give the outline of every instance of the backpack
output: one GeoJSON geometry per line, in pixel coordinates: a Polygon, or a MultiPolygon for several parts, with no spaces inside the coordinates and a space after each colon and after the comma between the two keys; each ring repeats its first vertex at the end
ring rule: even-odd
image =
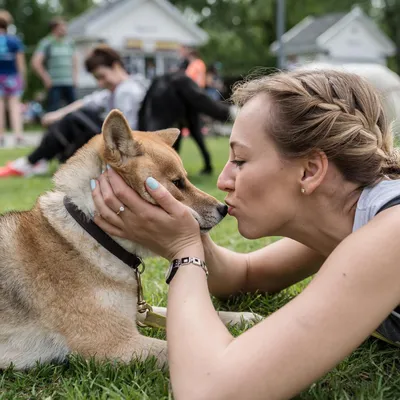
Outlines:
{"type": "Polygon", "coordinates": [[[168,73],[164,75],[155,77],[151,83],[142,102],[138,115],[138,130],[147,131],[153,131],[168,128],[174,126],[181,118],[185,113],[185,105],[176,91],[174,83],[174,73],[168,73]]]}

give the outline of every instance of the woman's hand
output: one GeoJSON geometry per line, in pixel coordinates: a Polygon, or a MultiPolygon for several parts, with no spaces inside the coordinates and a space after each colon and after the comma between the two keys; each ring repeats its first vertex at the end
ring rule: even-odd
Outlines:
{"type": "Polygon", "coordinates": [[[150,204],[139,196],[133,189],[129,187],[117,173],[110,169],[106,173],[101,175],[97,182],[92,180],[93,198],[97,212],[94,220],[98,226],[111,235],[122,237],[139,244],[170,260],[180,257],[189,256],[204,258],[199,226],[188,208],[178,201],[161,185],[154,178],[148,178],[146,182],[146,189],[160,207],[150,204]],[[121,206],[125,209],[117,214],[121,206]]]}

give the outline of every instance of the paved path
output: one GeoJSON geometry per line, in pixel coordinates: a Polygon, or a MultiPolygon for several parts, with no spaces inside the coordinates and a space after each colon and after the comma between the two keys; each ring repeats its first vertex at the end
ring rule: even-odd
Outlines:
{"type": "MultiPolygon", "coordinates": [[[[33,132],[26,132],[24,135],[24,141],[25,141],[24,145],[19,147],[34,147],[38,145],[39,144],[43,134],[39,131],[35,131],[35,132],[31,131],[33,132]]],[[[6,134],[5,137],[5,147],[3,148],[15,148],[15,140],[12,134],[6,134]]]]}

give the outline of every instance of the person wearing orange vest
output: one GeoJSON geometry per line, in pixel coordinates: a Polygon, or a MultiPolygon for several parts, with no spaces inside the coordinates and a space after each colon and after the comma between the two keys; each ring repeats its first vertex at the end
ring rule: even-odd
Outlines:
{"type": "Polygon", "coordinates": [[[198,52],[194,49],[190,49],[188,52],[188,61],[189,63],[186,69],[186,75],[190,77],[194,81],[200,86],[198,87],[205,88],[206,84],[206,73],[207,69],[205,64],[199,56],[198,52]]]}
{"type": "MultiPolygon", "coordinates": [[[[194,109],[188,109],[186,119],[187,127],[181,127],[182,135],[179,136],[173,147],[179,154],[182,136],[188,136],[190,134],[193,139],[196,143],[202,155],[204,162],[204,167],[201,172],[201,174],[211,175],[213,171],[213,168],[211,162],[211,157],[204,140],[202,132],[202,125],[200,115],[194,109]]],[[[206,66],[199,56],[197,50],[183,45],[180,49],[182,60],[179,70],[183,72],[195,82],[200,88],[204,89],[206,85],[206,66]]]]}

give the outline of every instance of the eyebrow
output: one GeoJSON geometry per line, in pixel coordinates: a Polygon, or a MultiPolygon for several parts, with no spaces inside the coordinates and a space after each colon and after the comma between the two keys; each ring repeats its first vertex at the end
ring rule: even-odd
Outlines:
{"type": "Polygon", "coordinates": [[[240,142],[235,141],[231,141],[233,142],[230,142],[230,147],[233,151],[234,147],[241,147],[245,149],[247,149],[250,147],[240,142]]]}

